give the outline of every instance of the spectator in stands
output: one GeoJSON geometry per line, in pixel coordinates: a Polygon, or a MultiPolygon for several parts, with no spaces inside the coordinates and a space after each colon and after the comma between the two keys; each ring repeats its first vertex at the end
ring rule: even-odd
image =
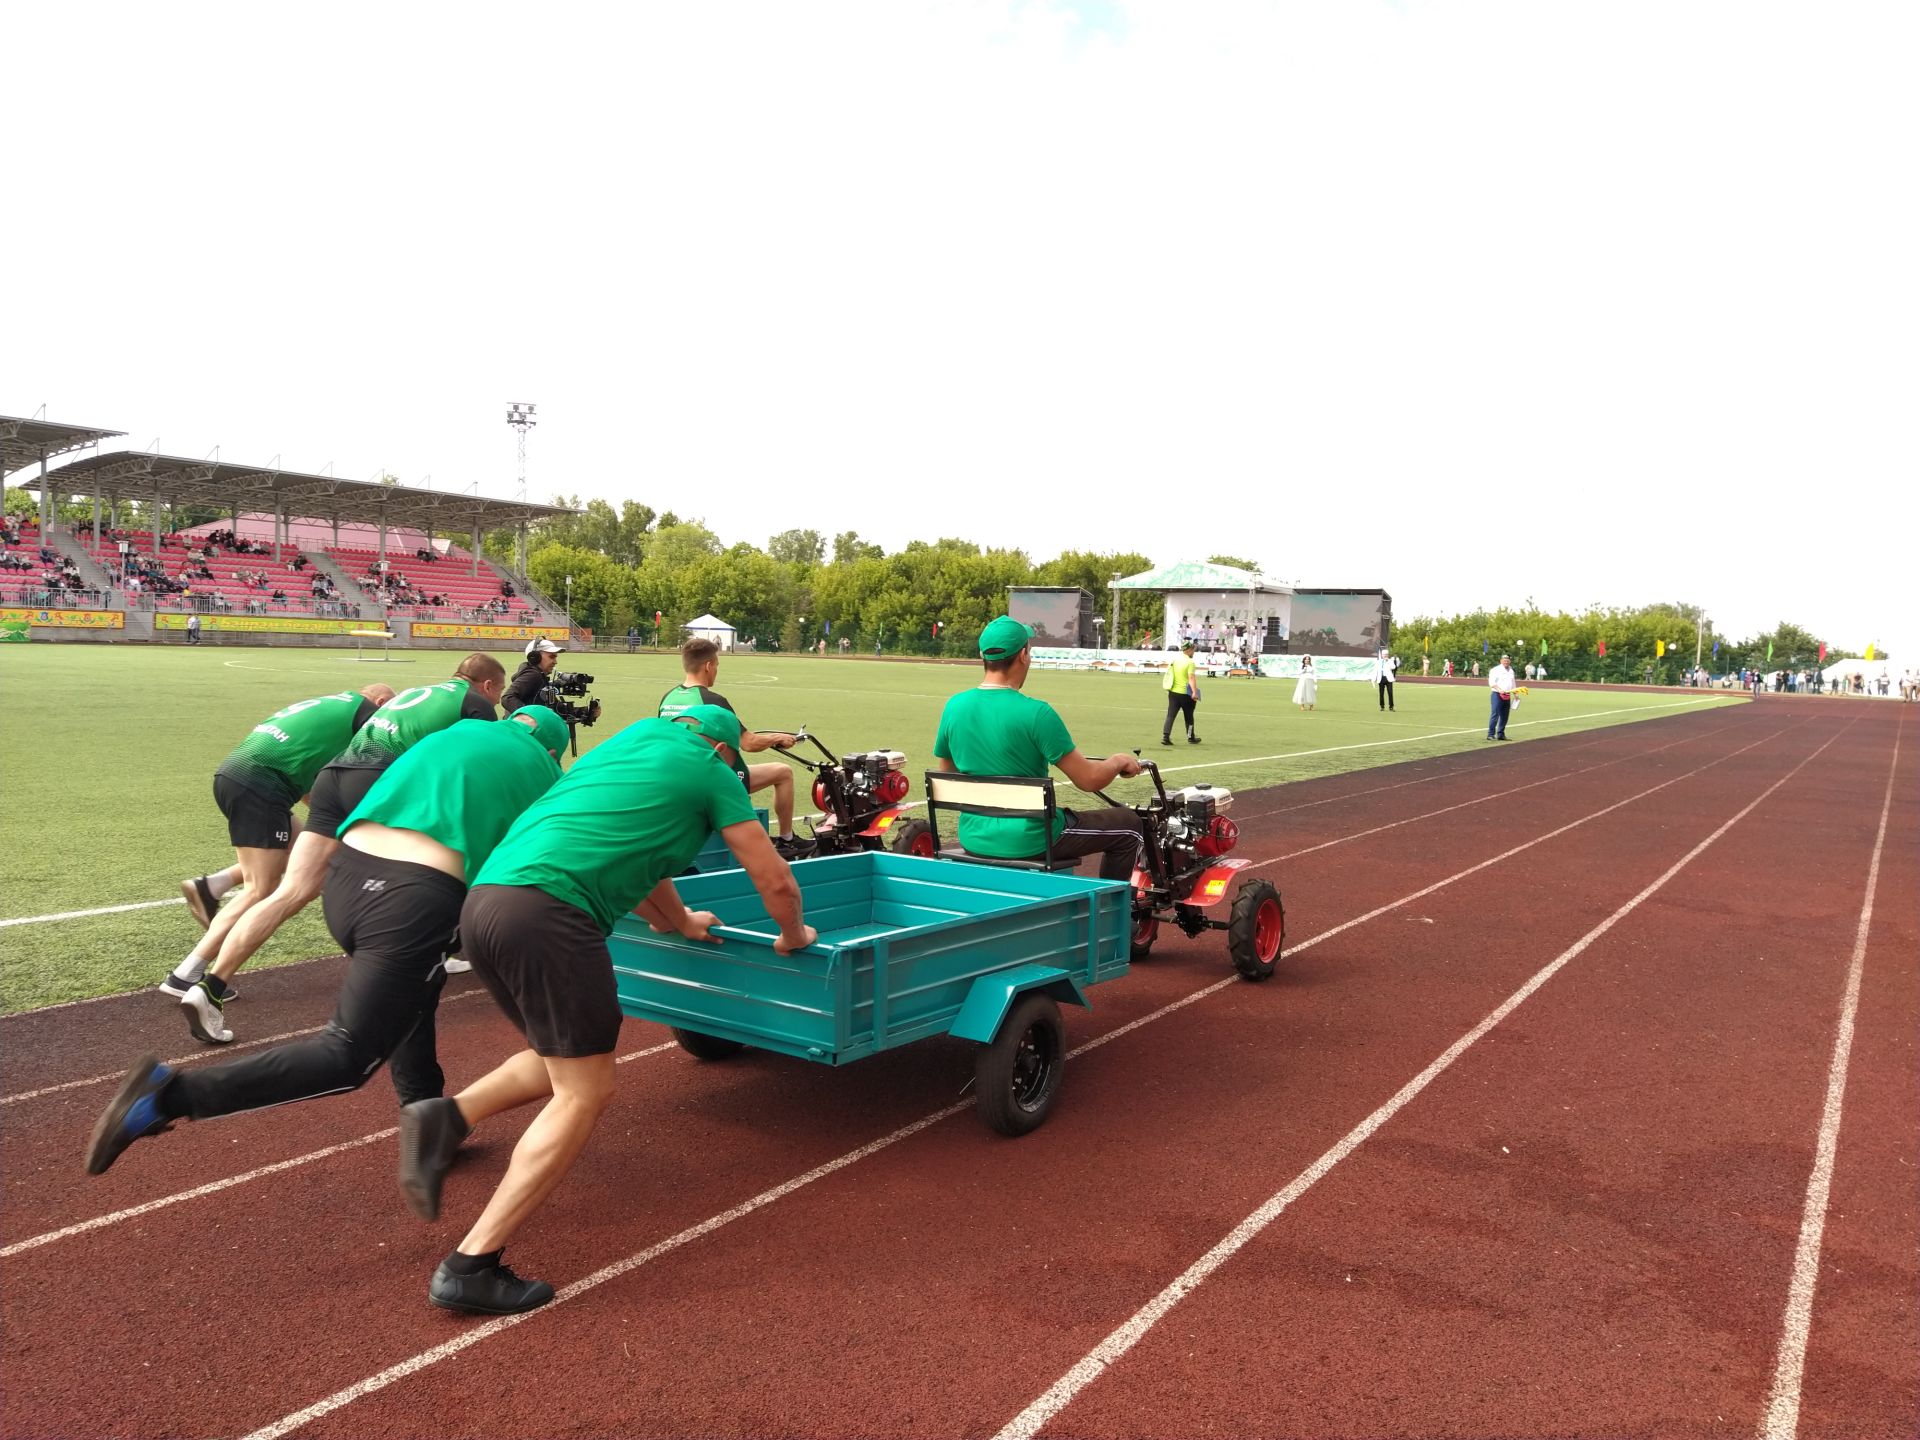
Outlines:
{"type": "Polygon", "coordinates": [[[297,572],[305,569],[309,562],[304,555],[297,553],[287,561],[288,568],[297,572]]]}

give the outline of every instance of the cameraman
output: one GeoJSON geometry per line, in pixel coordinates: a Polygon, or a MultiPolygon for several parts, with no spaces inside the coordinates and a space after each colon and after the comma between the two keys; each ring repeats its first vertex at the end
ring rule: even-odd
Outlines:
{"type": "Polygon", "coordinates": [[[524,661],[509,680],[501,702],[503,709],[509,714],[523,705],[540,703],[540,693],[549,686],[559,656],[565,648],[548,639],[542,638],[529,642],[526,648],[524,661]]]}

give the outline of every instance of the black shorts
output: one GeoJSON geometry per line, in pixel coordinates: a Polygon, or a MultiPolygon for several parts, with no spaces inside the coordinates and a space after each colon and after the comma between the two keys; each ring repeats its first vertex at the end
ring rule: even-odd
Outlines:
{"type": "Polygon", "coordinates": [[[306,829],[329,839],[337,838],[339,828],[370,791],[392,761],[372,765],[343,765],[336,762],[325,767],[316,778],[309,796],[306,829]]]}
{"type": "Polygon", "coordinates": [[[535,887],[484,885],[471,890],[460,917],[462,953],[504,1013],[519,1028],[537,1054],[551,1058],[580,1058],[611,1053],[616,1047],[623,1017],[617,999],[610,953],[596,922],[585,912],[535,887]]]}
{"type": "Polygon", "coordinates": [[[214,797],[221,812],[228,820],[230,841],[236,849],[287,850],[292,842],[293,822],[291,807],[222,773],[216,773],[213,782],[214,797]]]}
{"type": "Polygon", "coordinates": [[[464,883],[430,866],[369,855],[342,845],[329,867],[323,892],[323,910],[330,933],[352,958],[417,978],[425,978],[446,957],[453,943],[467,889],[464,883]]]}

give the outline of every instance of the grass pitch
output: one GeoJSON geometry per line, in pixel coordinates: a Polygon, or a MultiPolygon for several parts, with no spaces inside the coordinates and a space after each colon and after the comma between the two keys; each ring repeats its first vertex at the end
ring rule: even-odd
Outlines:
{"type": "MultiPolygon", "coordinates": [[[[254,723],[295,700],[381,680],[398,688],[446,677],[458,652],[408,652],[387,663],[326,650],[31,645],[0,648],[0,720],[8,741],[0,755],[0,914],[8,920],[176,898],[180,879],[231,863],[224,822],[210,796],[212,771],[254,723]]],[[[1290,705],[1290,680],[1217,680],[1206,684],[1197,719],[1203,745],[1159,749],[1164,694],[1155,676],[1034,671],[1027,690],[1056,704],[1082,749],[1097,756],[1134,747],[1163,762],[1171,785],[1206,779],[1240,790],[1455,752],[1483,744],[1487,702],[1484,687],[1400,686],[1396,712],[1379,713],[1372,686],[1323,681],[1318,710],[1305,715],[1290,705]]],[[[961,666],[742,654],[723,659],[718,684],[748,724],[767,729],[807,727],[840,753],[889,747],[907,752],[917,794],[941,706],[948,695],[974,682],[978,672],[961,666]]],[[[0,1008],[7,1012],[155,984],[189,950],[200,932],[183,905],[0,926],[0,1008]]],[[[1518,741],[1742,701],[1735,696],[1535,688],[1517,710],[1509,731],[1518,741]]],[[[571,656],[566,663],[595,674],[605,713],[597,729],[580,731],[582,751],[653,710],[661,693],[680,680],[676,655],[645,653],[571,656]]],[[[250,964],[271,965],[336,951],[316,904],[280,931],[250,964]]],[[[1115,798],[1141,793],[1145,782],[1124,782],[1115,798]]]]}

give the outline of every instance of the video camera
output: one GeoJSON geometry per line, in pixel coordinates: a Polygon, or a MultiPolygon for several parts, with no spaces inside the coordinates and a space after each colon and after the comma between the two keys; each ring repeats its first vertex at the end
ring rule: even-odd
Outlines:
{"type": "Polygon", "coordinates": [[[549,677],[549,683],[538,693],[538,702],[555,712],[568,725],[572,752],[577,755],[577,741],[573,739],[576,725],[593,726],[601,714],[600,702],[586,693],[595,681],[595,676],[581,672],[564,672],[555,670],[549,677]]]}

